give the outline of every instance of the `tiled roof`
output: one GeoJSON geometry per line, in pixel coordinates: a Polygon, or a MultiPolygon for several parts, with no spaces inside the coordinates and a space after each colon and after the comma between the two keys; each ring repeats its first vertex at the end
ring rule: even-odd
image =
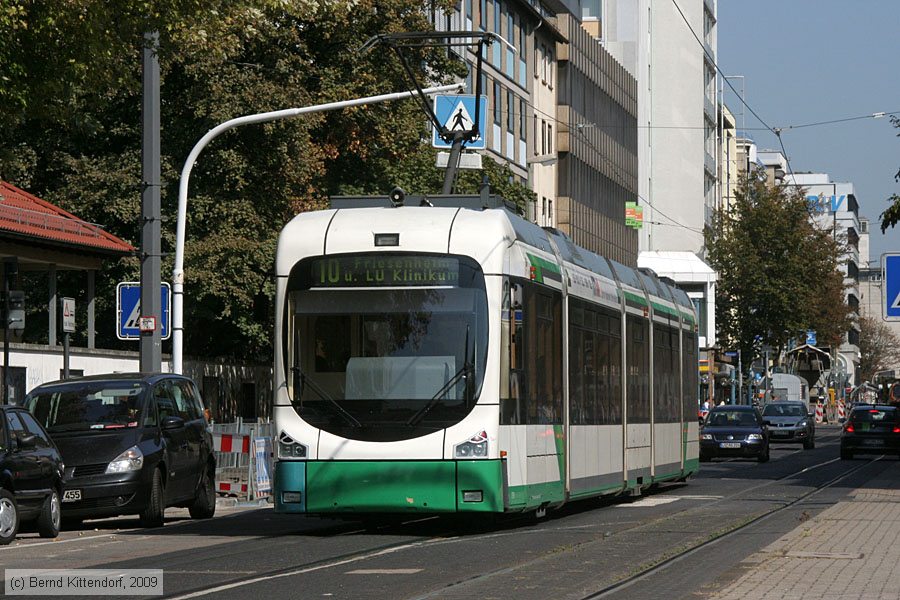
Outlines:
{"type": "Polygon", "coordinates": [[[105,231],[100,227],[82,220],[58,207],[4,181],[0,181],[0,235],[7,232],[54,242],[117,253],[129,253],[135,250],[132,245],[105,231]]]}

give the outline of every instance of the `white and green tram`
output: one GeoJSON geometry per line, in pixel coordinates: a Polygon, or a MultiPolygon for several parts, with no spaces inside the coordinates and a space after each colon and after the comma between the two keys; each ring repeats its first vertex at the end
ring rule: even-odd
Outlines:
{"type": "Polygon", "coordinates": [[[683,480],[698,470],[697,329],[693,306],[685,292],[655,277],[576,247],[565,235],[532,224],[503,207],[483,208],[481,203],[433,199],[434,206],[377,206],[340,208],[300,214],[283,229],[278,243],[274,380],[275,466],[275,505],[278,512],[319,514],[501,512],[542,511],[573,500],[639,490],[659,482],[683,480]]]}

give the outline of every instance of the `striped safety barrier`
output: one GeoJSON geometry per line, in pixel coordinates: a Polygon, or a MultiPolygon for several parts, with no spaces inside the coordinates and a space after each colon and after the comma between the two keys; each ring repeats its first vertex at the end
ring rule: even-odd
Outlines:
{"type": "Polygon", "coordinates": [[[251,435],[224,433],[213,433],[213,449],[216,454],[217,461],[216,480],[216,489],[218,493],[243,496],[249,500],[250,497],[251,461],[251,435]]]}
{"type": "Polygon", "coordinates": [[[228,434],[213,434],[213,447],[214,451],[226,453],[233,453],[248,454],[250,451],[250,435],[228,434]]]}
{"type": "Polygon", "coordinates": [[[824,408],[822,403],[816,403],[815,420],[818,425],[819,424],[823,423],[824,419],[824,408]]]}
{"type": "Polygon", "coordinates": [[[217,482],[217,491],[222,493],[233,494],[246,494],[248,491],[248,484],[241,484],[226,482],[217,482]]]}
{"type": "Polygon", "coordinates": [[[838,412],[837,417],[841,420],[845,419],[845,405],[844,400],[839,400],[838,403],[838,412]]]}

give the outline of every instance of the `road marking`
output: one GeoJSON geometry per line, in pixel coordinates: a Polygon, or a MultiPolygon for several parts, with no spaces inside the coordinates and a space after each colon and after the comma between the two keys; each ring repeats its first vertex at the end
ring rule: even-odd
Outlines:
{"type": "Polygon", "coordinates": [[[222,575],[235,574],[252,575],[258,571],[221,570],[174,570],[166,569],[164,573],[171,574],[206,574],[213,575],[211,574],[222,575]]]}
{"type": "Polygon", "coordinates": [[[47,542],[27,543],[22,543],[1,548],[0,547],[0,552],[16,549],[30,548],[35,547],[49,545],[58,545],[72,542],[96,540],[101,538],[112,537],[118,534],[107,534],[103,535],[85,537],[75,538],[65,540],[51,541],[47,542]]]}
{"type": "Polygon", "coordinates": [[[424,546],[434,542],[430,539],[429,541],[406,544],[346,559],[314,566],[271,575],[266,575],[246,580],[223,585],[183,595],[171,597],[171,600],[185,600],[209,595],[261,582],[290,577],[339,566],[390,554],[405,550],[424,546]]]}
{"type": "Polygon", "coordinates": [[[345,573],[349,575],[353,574],[358,575],[379,575],[402,574],[416,574],[424,570],[420,568],[398,568],[394,569],[360,569],[349,571],[345,573]]]}
{"type": "Polygon", "coordinates": [[[678,501],[682,497],[670,497],[649,497],[630,503],[624,503],[615,505],[616,508],[624,508],[647,507],[662,505],[678,501]]]}

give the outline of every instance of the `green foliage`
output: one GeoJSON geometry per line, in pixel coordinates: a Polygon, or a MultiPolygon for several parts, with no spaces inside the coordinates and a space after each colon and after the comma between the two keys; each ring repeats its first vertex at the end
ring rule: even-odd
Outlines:
{"type": "MultiPolygon", "coordinates": [[[[179,173],[192,147],[211,127],[236,116],[405,90],[411,87],[397,60],[385,47],[361,53],[356,50],[375,33],[430,29],[427,6],[412,0],[316,1],[301,0],[233,1],[166,0],[135,2],[87,0],[53,3],[0,0],[0,163],[0,176],[139,246],[140,242],[141,104],[141,56],[144,30],[156,29],[160,34],[163,207],[163,252],[173,253],[179,173]]],[[[429,166],[413,164],[422,157],[423,115],[414,102],[405,100],[233,129],[212,142],[201,154],[190,179],[185,266],[185,351],[187,355],[230,356],[267,360],[271,353],[273,283],[271,273],[277,236],[284,223],[300,211],[322,206],[328,196],[354,189],[364,193],[384,193],[397,183],[393,174],[401,163],[430,181],[429,166]]],[[[98,286],[98,345],[121,348],[113,335],[115,282],[136,279],[139,266],[134,258],[106,264],[98,286]]],[[[441,81],[460,70],[440,49],[420,49],[409,58],[421,76],[441,81]]],[[[163,278],[167,280],[173,263],[170,255],[163,262],[163,278]]],[[[497,167],[498,185],[509,184],[509,175],[497,167]]]]}
{"type": "MultiPolygon", "coordinates": [[[[886,231],[888,227],[894,227],[900,220],[900,195],[894,194],[887,199],[892,203],[880,216],[882,234],[886,231]]],[[[900,128],[900,118],[893,116],[891,118],[893,124],[896,128],[900,128]]],[[[894,175],[895,181],[900,182],[900,170],[894,175]]]]}
{"type": "Polygon", "coordinates": [[[878,317],[861,317],[859,321],[860,329],[859,345],[860,353],[860,364],[857,382],[872,381],[875,373],[879,371],[900,367],[900,338],[878,317]]]}
{"type": "Polygon", "coordinates": [[[783,349],[790,339],[799,337],[808,329],[816,330],[821,345],[837,345],[849,327],[850,311],[844,297],[843,276],[838,267],[842,246],[830,230],[824,230],[813,223],[802,189],[790,191],[784,187],[768,187],[759,178],[751,177],[740,182],[733,212],[716,214],[713,227],[705,232],[710,262],[719,275],[716,294],[717,327],[721,346],[731,348],[740,348],[744,356],[759,356],[759,346],[764,344],[783,349]]]}

